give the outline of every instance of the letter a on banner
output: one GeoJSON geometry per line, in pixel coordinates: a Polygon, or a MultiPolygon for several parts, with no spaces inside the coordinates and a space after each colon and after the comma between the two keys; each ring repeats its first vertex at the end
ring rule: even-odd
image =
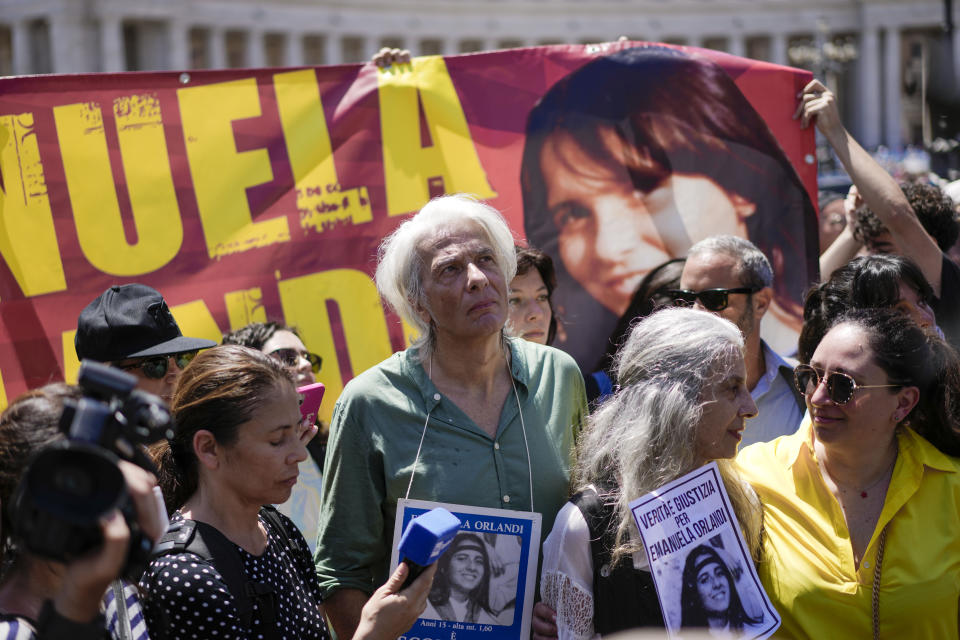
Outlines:
{"type": "Polygon", "coordinates": [[[312,228],[319,232],[343,222],[358,224],[372,221],[373,214],[366,187],[347,188],[341,185],[338,177],[316,75],[313,69],[274,74],[274,86],[287,149],[296,184],[297,206],[302,228],[312,228]]]}
{"type": "Polygon", "coordinates": [[[465,115],[443,58],[439,56],[415,57],[410,65],[398,65],[395,69],[379,71],[379,94],[385,179],[389,215],[399,215],[419,209],[432,195],[430,185],[442,183],[439,191],[446,193],[470,193],[486,200],[497,195],[490,186],[471,137],[465,115]],[[421,105],[432,146],[424,146],[422,142],[420,111],[421,105]]]}

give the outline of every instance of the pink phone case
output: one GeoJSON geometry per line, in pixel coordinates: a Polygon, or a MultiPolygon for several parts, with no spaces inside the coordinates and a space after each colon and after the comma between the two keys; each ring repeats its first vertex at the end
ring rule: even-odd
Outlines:
{"type": "Polygon", "coordinates": [[[315,383],[298,388],[298,393],[301,399],[300,408],[302,419],[301,425],[310,426],[316,422],[317,413],[319,409],[325,390],[323,383],[315,383]]]}

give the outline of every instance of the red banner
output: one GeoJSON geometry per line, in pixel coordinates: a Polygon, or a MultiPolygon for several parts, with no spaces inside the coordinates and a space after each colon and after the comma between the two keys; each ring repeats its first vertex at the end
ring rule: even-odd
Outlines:
{"type": "Polygon", "coordinates": [[[801,131],[791,116],[809,73],[709,51],[628,43],[553,46],[450,57],[426,57],[385,70],[359,65],[310,68],[0,78],[0,254],[0,402],[52,380],[76,379],[73,333],[80,310],[111,284],[139,281],[161,290],[186,335],[211,338],[255,320],[277,319],[299,327],[309,348],[323,357],[327,416],[344,382],[404,346],[403,328],[383,307],[371,279],[379,240],[434,195],[457,192],[474,193],[502,211],[518,237],[527,237],[554,257],[560,278],[557,300],[565,317],[566,341],[559,344],[590,368],[623,306],[624,294],[646,270],[711,232],[729,231],[750,237],[767,252],[776,267],[782,324],[796,329],[801,290],[816,275],[815,170],[812,130],[801,131]],[[643,197],[645,212],[595,198],[608,192],[592,187],[591,162],[632,183],[628,196],[643,197]],[[617,251],[631,252],[629,270],[604,270],[617,251]],[[610,86],[630,104],[623,115],[611,106],[610,86]],[[606,205],[621,207],[613,228],[603,222],[606,205]],[[624,247],[605,248],[611,228],[618,229],[624,247]],[[647,197],[670,185],[659,212],[647,197]],[[593,77],[605,77],[608,87],[589,88],[593,77]],[[681,67],[656,67],[662,57],[681,67]],[[761,185],[765,194],[752,193],[749,182],[761,185]],[[637,230],[649,218],[653,231],[637,230]]]}

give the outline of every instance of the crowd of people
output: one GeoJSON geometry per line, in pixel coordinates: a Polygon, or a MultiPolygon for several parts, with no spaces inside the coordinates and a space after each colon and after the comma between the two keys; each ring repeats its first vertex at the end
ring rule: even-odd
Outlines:
{"type": "MultiPolygon", "coordinates": [[[[782,623],[780,637],[958,637],[960,592],[960,267],[946,255],[958,237],[957,206],[930,185],[899,186],[843,128],[832,92],[816,80],[803,89],[795,115],[800,127],[817,126],[853,180],[850,194],[821,227],[820,278],[801,238],[817,239],[812,205],[779,145],[725,73],[686,54],[650,47],[601,57],[556,83],[530,115],[522,171],[527,246],[491,206],[464,195],[436,197],[382,240],[375,281],[384,302],[415,331],[411,346],[353,378],[337,399],[329,426],[302,417],[298,389],[315,382],[322,365],[294,328],[275,322],[255,323],[226,334],[221,343],[183,336],[159,292],[138,283],[111,287],[80,313],[75,345],[78,357],[108,364],[169,405],[172,426],[148,451],[117,448],[108,452],[127,491],[94,522],[95,542],[81,554],[46,557],[26,534],[23,480],[38,453],[64,446],[63,416],[78,413],[89,391],[57,382],[16,398],[0,417],[0,615],[0,638],[329,638],[376,640],[402,637],[418,618],[495,626],[517,626],[518,598],[503,593],[506,538],[463,531],[439,560],[406,586],[407,564],[390,571],[396,525],[410,500],[540,516],[533,638],[589,639],[639,627],[662,628],[668,623],[629,503],[709,463],[715,462],[751,562],[782,623]],[[551,344],[580,330],[568,311],[608,313],[613,331],[584,365],[551,344]],[[760,334],[800,330],[792,349],[777,349],[760,334]],[[132,539],[147,540],[147,562],[130,563],[132,539]],[[770,233],[772,216],[792,221],[770,233]]],[[[731,637],[756,637],[770,620],[741,590],[743,571],[718,544],[702,540],[679,565],[680,625],[731,637]]]]}

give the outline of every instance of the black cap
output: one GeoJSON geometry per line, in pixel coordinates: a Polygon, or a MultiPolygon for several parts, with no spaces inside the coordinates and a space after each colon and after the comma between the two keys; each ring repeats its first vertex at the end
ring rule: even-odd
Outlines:
{"type": "Polygon", "coordinates": [[[215,341],[183,336],[161,294],[149,286],[135,283],[111,287],[89,304],[80,314],[75,339],[75,348],[79,360],[90,359],[103,362],[114,362],[129,358],[165,355],[217,346],[215,341]]]}

